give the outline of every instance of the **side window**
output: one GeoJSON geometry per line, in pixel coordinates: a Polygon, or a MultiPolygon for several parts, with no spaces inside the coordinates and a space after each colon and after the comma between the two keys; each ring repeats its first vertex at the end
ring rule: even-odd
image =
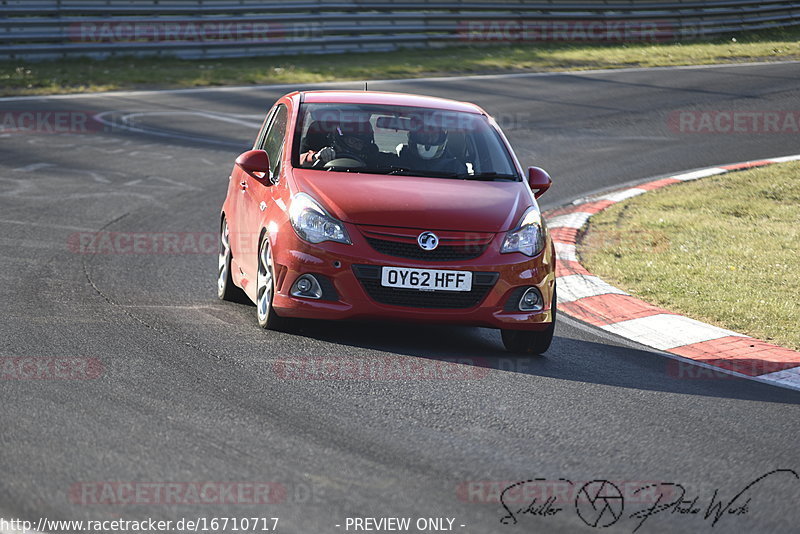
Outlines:
{"type": "Polygon", "coordinates": [[[263,146],[264,140],[268,129],[271,124],[275,111],[275,108],[272,108],[267,114],[265,119],[254,144],[252,149],[261,149],[263,146]]]}
{"type": "Polygon", "coordinates": [[[288,111],[286,106],[281,104],[275,112],[271,123],[264,138],[261,148],[266,151],[269,157],[271,169],[271,176],[275,176],[280,170],[280,163],[288,118],[288,111]]]}

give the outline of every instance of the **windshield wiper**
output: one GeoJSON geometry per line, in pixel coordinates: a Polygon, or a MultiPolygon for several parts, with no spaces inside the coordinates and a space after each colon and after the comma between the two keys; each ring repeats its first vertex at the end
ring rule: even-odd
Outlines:
{"type": "Polygon", "coordinates": [[[518,181],[518,176],[513,174],[499,173],[493,171],[491,172],[484,172],[476,174],[462,173],[457,175],[458,178],[478,180],[497,181],[518,181]]]}
{"type": "Polygon", "coordinates": [[[477,174],[461,173],[455,173],[447,171],[441,171],[417,169],[411,169],[399,166],[387,166],[389,167],[376,168],[372,169],[362,168],[356,169],[356,172],[376,174],[428,177],[454,179],[466,179],[492,181],[518,181],[517,175],[492,172],[486,172],[477,174]]]}
{"type": "Polygon", "coordinates": [[[371,169],[359,169],[359,172],[377,174],[424,177],[451,178],[459,178],[459,175],[451,172],[436,171],[417,169],[410,169],[405,167],[395,166],[386,167],[371,169]]]}
{"type": "Polygon", "coordinates": [[[518,181],[518,176],[511,174],[492,172],[484,172],[475,174],[465,173],[456,173],[440,171],[429,171],[419,171],[418,175],[423,176],[457,179],[464,179],[488,181],[518,181]]]}
{"type": "Polygon", "coordinates": [[[373,172],[377,174],[400,175],[415,172],[410,169],[403,167],[391,165],[393,166],[383,167],[379,169],[370,170],[369,172],[373,172]]]}

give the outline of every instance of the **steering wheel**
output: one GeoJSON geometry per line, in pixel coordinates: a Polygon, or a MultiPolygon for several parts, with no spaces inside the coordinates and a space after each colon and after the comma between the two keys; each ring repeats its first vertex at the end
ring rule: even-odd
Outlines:
{"type": "Polygon", "coordinates": [[[362,168],[367,166],[365,161],[355,155],[349,154],[342,154],[331,160],[323,165],[323,169],[346,168],[362,168]]]}

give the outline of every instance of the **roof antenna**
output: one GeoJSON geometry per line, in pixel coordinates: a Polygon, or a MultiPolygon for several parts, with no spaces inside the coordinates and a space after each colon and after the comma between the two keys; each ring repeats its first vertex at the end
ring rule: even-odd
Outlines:
{"type": "Polygon", "coordinates": [[[368,90],[368,83],[366,80],[364,83],[364,91],[367,92],[368,90]]]}

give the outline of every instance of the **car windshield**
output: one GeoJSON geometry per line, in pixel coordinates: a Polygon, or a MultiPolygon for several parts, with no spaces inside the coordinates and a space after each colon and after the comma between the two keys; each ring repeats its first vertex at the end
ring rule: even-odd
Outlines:
{"type": "Polygon", "coordinates": [[[337,172],[350,172],[496,181],[519,181],[520,178],[510,154],[498,133],[484,115],[427,108],[381,105],[318,103],[301,105],[293,162],[294,166],[337,172]]]}

